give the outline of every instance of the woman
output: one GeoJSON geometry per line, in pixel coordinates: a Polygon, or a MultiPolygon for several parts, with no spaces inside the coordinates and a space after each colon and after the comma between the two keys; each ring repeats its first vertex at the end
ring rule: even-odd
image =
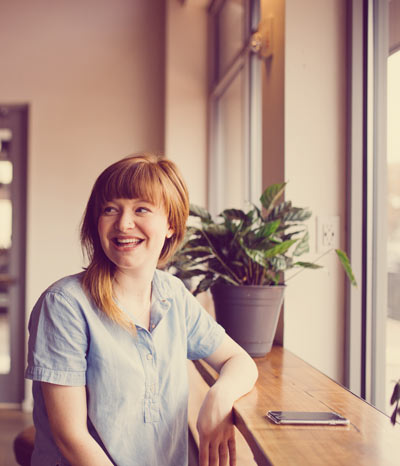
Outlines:
{"type": "Polygon", "coordinates": [[[219,379],[209,391],[201,407],[197,425],[200,436],[200,465],[205,466],[235,464],[235,444],[231,413],[233,402],[252,388],[258,374],[254,362],[201,307],[178,279],[156,268],[166,263],[183,237],[189,208],[187,189],[177,168],[171,161],[151,154],[139,154],[119,161],[107,168],[96,180],[87,205],[81,228],[81,241],[90,262],[85,272],[61,279],[44,292],[33,309],[29,324],[30,336],[26,377],[33,380],[34,413],[36,436],[32,465],[63,465],[174,466],[187,465],[187,404],[188,388],[186,359],[203,358],[220,373],[219,379]]]}

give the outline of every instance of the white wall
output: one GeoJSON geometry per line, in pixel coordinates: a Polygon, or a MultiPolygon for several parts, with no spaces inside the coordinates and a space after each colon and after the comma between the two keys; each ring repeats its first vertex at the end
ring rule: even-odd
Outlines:
{"type": "Polygon", "coordinates": [[[188,185],[191,202],[205,206],[207,202],[207,13],[205,0],[191,0],[183,4],[176,0],[167,0],[167,7],[166,76],[165,153],[178,164],[188,185]]]}
{"type": "Polygon", "coordinates": [[[55,279],[80,270],[82,262],[78,236],[79,223],[94,179],[109,163],[138,150],[164,150],[164,67],[165,61],[164,38],[164,2],[160,0],[143,1],[139,0],[83,0],[78,2],[45,0],[24,1],[2,0],[0,4],[0,40],[1,48],[0,103],[28,103],[30,107],[28,165],[28,232],[27,269],[27,311],[31,308],[40,293],[55,279]]]}
{"type": "MultiPolygon", "coordinates": [[[[313,211],[314,220],[310,222],[311,245],[313,249],[308,260],[315,260],[315,217],[322,215],[339,215],[341,225],[341,247],[345,249],[346,130],[346,21],[344,0],[302,0],[286,0],[285,63],[285,179],[289,181],[286,197],[300,206],[307,206],[313,211]]],[[[337,381],[343,382],[344,370],[345,303],[344,290],[344,275],[333,252],[320,262],[326,267],[321,271],[305,271],[288,283],[285,301],[285,346],[337,381]]]]}

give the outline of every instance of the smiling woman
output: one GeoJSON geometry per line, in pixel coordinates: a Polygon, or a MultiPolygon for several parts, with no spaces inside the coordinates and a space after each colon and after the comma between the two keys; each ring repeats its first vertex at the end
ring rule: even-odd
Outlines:
{"type": "MultiPolygon", "coordinates": [[[[134,207],[148,208],[153,218],[155,211],[159,214],[163,211],[172,233],[164,237],[161,251],[152,266],[161,265],[170,258],[184,235],[189,209],[187,188],[176,166],[170,161],[166,159],[161,159],[152,154],[143,154],[126,158],[108,167],[97,179],[90,196],[83,220],[81,231],[81,240],[90,261],[89,266],[83,278],[83,285],[88,290],[98,306],[112,319],[131,330],[132,324],[115,302],[112,283],[115,273],[115,262],[106,254],[114,252],[113,257],[122,250],[115,248],[111,248],[109,243],[105,250],[103,242],[110,243],[100,231],[102,225],[111,227],[111,238],[114,238],[114,247],[117,231],[116,226],[126,228],[122,222],[129,218],[146,218],[142,211],[142,216],[137,212],[133,216],[134,207]],[[119,219],[118,225],[111,220],[119,219]]],[[[159,219],[159,215],[154,216],[159,219]]]]}
{"type": "Polygon", "coordinates": [[[118,276],[122,273],[133,277],[144,276],[150,280],[158,263],[161,252],[165,242],[171,238],[174,232],[168,221],[167,215],[163,206],[158,206],[141,199],[115,199],[106,203],[98,220],[98,232],[103,252],[116,268],[113,279],[118,282],[118,276]]]}
{"type": "Polygon", "coordinates": [[[205,359],[221,376],[207,393],[199,413],[197,425],[200,439],[199,457],[201,466],[236,464],[232,408],[234,401],[252,388],[257,377],[257,367],[244,350],[226,335],[224,330],[202,307],[177,278],[156,268],[168,261],[184,235],[189,206],[187,189],[177,167],[169,160],[150,154],[139,154],[119,161],[104,170],[95,183],[88,202],[81,228],[81,239],[90,263],[84,272],[63,278],[48,288],[39,299],[32,312],[29,324],[30,331],[26,377],[33,380],[34,417],[37,432],[31,465],[55,464],[142,465],[186,466],[188,455],[188,394],[187,359],[205,359]]]}

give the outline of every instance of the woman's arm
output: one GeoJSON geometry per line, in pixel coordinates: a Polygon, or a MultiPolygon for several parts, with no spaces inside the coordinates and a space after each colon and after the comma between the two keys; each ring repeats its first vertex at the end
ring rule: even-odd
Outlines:
{"type": "Polygon", "coordinates": [[[236,343],[227,335],[222,343],[212,355],[204,359],[220,374],[218,379],[208,392],[201,407],[197,423],[200,439],[199,457],[201,466],[215,466],[236,465],[235,438],[232,417],[232,409],[234,401],[250,391],[253,387],[258,377],[257,367],[251,357],[236,343]]]}
{"type": "Polygon", "coordinates": [[[54,439],[61,452],[72,466],[111,466],[112,463],[103,450],[90,434],[87,428],[87,414],[86,391],[84,386],[64,386],[41,382],[41,385],[51,429],[54,439]]]}

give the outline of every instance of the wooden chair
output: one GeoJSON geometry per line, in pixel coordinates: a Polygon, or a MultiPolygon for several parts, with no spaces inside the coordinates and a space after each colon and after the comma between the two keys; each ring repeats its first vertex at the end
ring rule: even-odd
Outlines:
{"type": "Polygon", "coordinates": [[[13,447],[16,460],[17,464],[23,466],[30,466],[31,462],[31,458],[34,446],[35,435],[36,431],[33,425],[20,432],[14,440],[13,447]]]}

